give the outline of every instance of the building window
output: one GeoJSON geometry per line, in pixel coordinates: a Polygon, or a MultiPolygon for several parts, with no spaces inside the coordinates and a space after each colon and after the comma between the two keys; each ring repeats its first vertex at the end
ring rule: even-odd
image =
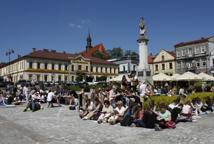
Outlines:
{"type": "Polygon", "coordinates": [[[61,70],[61,64],[59,64],[58,67],[59,70],[61,70]]]}
{"type": "Polygon", "coordinates": [[[37,81],[40,81],[40,75],[37,75],[37,81]]]}
{"type": "Polygon", "coordinates": [[[93,72],[93,66],[91,66],[91,72],[93,72]]]}
{"type": "Polygon", "coordinates": [[[64,76],[64,80],[67,81],[67,76],[64,76]]]}
{"type": "Polygon", "coordinates": [[[56,69],[55,68],[55,64],[52,64],[52,70],[56,69]]]}
{"type": "Polygon", "coordinates": [[[173,67],[172,63],[169,63],[169,68],[172,69],[173,69],[173,67]]]}
{"type": "Polygon", "coordinates": [[[155,65],[155,70],[158,71],[158,65],[155,65]]]}
{"type": "Polygon", "coordinates": [[[201,53],[205,53],[206,51],[206,46],[204,45],[205,46],[201,46],[201,53]]]}
{"type": "Polygon", "coordinates": [[[68,65],[66,63],[65,65],[65,71],[69,70],[68,69],[68,65]]]}
{"type": "Polygon", "coordinates": [[[48,65],[49,64],[45,63],[45,69],[48,69],[48,65]]]}
{"type": "MultiPolygon", "coordinates": [[[[107,67],[105,67],[105,73],[107,73],[107,67]]],[[[118,67],[118,69],[119,69],[119,68],[118,67]]]]}
{"type": "Polygon", "coordinates": [[[185,56],[185,50],[184,48],[181,52],[181,55],[184,56],[185,56]]]}
{"type": "Polygon", "coordinates": [[[101,70],[101,74],[103,71],[103,68],[102,66],[100,72],[101,70]]]}
{"type": "Polygon", "coordinates": [[[165,64],[162,64],[162,70],[165,70],[165,64]]]}
{"type": "Polygon", "coordinates": [[[29,80],[32,80],[32,74],[29,74],[29,80]]]}
{"type": "Polygon", "coordinates": [[[162,56],[162,61],[164,61],[164,56],[162,56]]]}
{"type": "Polygon", "coordinates": [[[204,60],[203,62],[203,66],[205,67],[206,66],[206,62],[204,60]]]}
{"type": "Polygon", "coordinates": [[[96,72],[98,72],[98,67],[96,67],[96,72]]]}
{"type": "Polygon", "coordinates": [[[126,68],[125,70],[125,66],[123,66],[123,72],[125,72],[126,68]]]}
{"type": "Polygon", "coordinates": [[[86,70],[88,73],[88,66],[86,66],[86,70]]]}
{"type": "Polygon", "coordinates": [[[72,81],[74,81],[74,76],[72,76],[72,81]]]}
{"type": "Polygon", "coordinates": [[[61,81],[61,75],[58,75],[58,81],[61,81]]]}
{"type": "Polygon", "coordinates": [[[31,62],[29,62],[29,68],[32,69],[33,67],[33,63],[31,62]]]}
{"type": "Polygon", "coordinates": [[[74,71],[74,65],[71,65],[71,71],[74,71]]]}
{"type": "Polygon", "coordinates": [[[180,57],[181,53],[180,50],[177,50],[176,52],[176,56],[179,57],[180,57]]]}
{"type": "Polygon", "coordinates": [[[212,59],[212,63],[214,66],[214,59],[212,59]]]}
{"type": "Polygon", "coordinates": [[[133,71],[136,71],[136,65],[133,65],[133,71]]]}
{"type": "Polygon", "coordinates": [[[78,70],[82,70],[82,66],[80,65],[78,65],[78,70]]]}
{"type": "Polygon", "coordinates": [[[116,75],[116,68],[114,68],[114,72],[116,75]]]}
{"type": "Polygon", "coordinates": [[[44,81],[47,82],[48,80],[48,76],[46,75],[44,75],[44,81]]]}
{"type": "Polygon", "coordinates": [[[200,63],[198,61],[197,66],[198,67],[200,67],[200,63]]]}
{"type": "Polygon", "coordinates": [[[40,69],[40,63],[38,61],[37,65],[37,69],[40,69]]]}

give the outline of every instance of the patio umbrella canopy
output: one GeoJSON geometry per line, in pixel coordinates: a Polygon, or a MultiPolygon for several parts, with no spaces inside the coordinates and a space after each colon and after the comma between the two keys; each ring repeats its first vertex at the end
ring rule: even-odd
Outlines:
{"type": "Polygon", "coordinates": [[[202,80],[202,77],[194,73],[190,72],[186,72],[175,79],[178,81],[193,81],[202,80]]]}
{"type": "Polygon", "coordinates": [[[214,77],[205,73],[201,72],[202,73],[198,74],[201,78],[202,77],[203,80],[206,81],[214,81],[214,77]]]}
{"type": "Polygon", "coordinates": [[[163,73],[158,73],[160,74],[155,75],[152,77],[153,81],[170,81],[171,79],[171,77],[163,73]]]}
{"type": "Polygon", "coordinates": [[[171,76],[171,80],[173,81],[177,81],[175,80],[181,75],[179,74],[175,73],[177,74],[173,74],[173,76],[171,76]]]}

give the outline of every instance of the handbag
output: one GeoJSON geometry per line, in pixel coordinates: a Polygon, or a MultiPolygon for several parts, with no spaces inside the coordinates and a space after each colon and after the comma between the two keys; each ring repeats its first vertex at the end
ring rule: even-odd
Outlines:
{"type": "Polygon", "coordinates": [[[176,123],[173,121],[167,121],[165,124],[166,128],[172,128],[172,129],[176,128],[176,123]]]}

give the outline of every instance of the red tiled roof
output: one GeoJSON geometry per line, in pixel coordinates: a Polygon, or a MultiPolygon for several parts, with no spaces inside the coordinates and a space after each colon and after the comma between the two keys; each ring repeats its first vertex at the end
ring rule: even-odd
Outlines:
{"type": "Polygon", "coordinates": [[[47,50],[43,49],[45,50],[38,50],[31,53],[25,56],[25,57],[36,58],[46,59],[55,60],[63,61],[67,61],[69,60],[68,57],[73,56],[75,55],[69,53],[63,52],[58,52],[49,50],[45,49],[47,50]]]}
{"type": "Polygon", "coordinates": [[[148,58],[148,64],[152,64],[155,57],[153,55],[149,55],[148,58]]]}
{"type": "Polygon", "coordinates": [[[203,38],[196,40],[186,42],[182,42],[175,45],[175,48],[184,46],[189,45],[191,45],[201,43],[208,42],[208,41],[210,37],[206,38],[203,38]]]}
{"type": "Polygon", "coordinates": [[[0,68],[4,67],[6,64],[7,63],[0,63],[0,68]]]}
{"type": "Polygon", "coordinates": [[[109,57],[109,56],[104,47],[103,44],[99,44],[91,48],[89,48],[86,52],[86,50],[80,53],[82,56],[91,57],[94,55],[92,54],[98,50],[101,54],[102,53],[104,57],[104,59],[108,59],[109,57]]]}
{"type": "Polygon", "coordinates": [[[166,51],[175,58],[176,57],[176,53],[173,51],[166,51]]]}
{"type": "Polygon", "coordinates": [[[82,56],[88,59],[90,59],[91,63],[105,65],[112,65],[116,66],[117,65],[113,63],[102,59],[90,56],[82,56]]]}

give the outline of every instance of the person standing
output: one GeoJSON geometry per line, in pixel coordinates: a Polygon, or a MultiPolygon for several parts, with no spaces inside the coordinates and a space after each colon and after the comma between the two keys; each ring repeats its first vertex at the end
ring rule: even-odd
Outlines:
{"type": "Polygon", "coordinates": [[[50,89],[48,93],[47,100],[48,106],[47,107],[51,106],[52,107],[53,107],[53,103],[54,91],[53,93],[50,89]]]}
{"type": "Polygon", "coordinates": [[[140,96],[140,100],[143,105],[145,94],[146,94],[146,90],[147,84],[146,86],[145,81],[142,81],[139,88],[140,96]]]}

